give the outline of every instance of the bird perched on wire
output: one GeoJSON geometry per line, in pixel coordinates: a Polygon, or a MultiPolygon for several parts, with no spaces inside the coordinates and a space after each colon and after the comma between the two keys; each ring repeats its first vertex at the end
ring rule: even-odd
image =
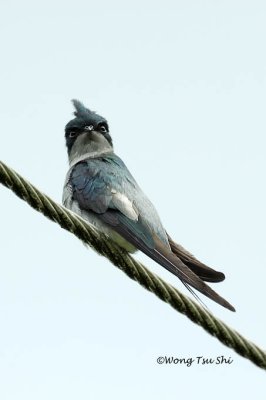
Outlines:
{"type": "Polygon", "coordinates": [[[65,126],[65,136],[70,166],[65,183],[63,195],[63,205],[80,215],[99,230],[103,232],[127,251],[132,253],[139,249],[159,264],[178,277],[193,294],[192,287],[229,310],[235,311],[234,307],[212,289],[205,282],[219,282],[224,280],[224,274],[209,267],[199,261],[181,246],[173,241],[164,228],[157,212],[153,205],[138,185],[124,163],[114,152],[112,139],[110,135],[107,120],[96,113],[90,110],[77,100],[73,100],[75,117],[65,126]]]}

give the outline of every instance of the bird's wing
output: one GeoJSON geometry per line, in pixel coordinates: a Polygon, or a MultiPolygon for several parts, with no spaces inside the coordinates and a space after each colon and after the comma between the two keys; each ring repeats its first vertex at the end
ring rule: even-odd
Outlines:
{"type": "Polygon", "coordinates": [[[234,307],[207,285],[173,253],[163,244],[155,234],[150,231],[146,224],[142,220],[140,216],[137,221],[133,221],[124,216],[121,212],[109,209],[105,213],[100,215],[100,219],[109,225],[118,233],[137,248],[178,277],[182,282],[189,285],[216,302],[230,310],[235,311],[234,307]]]}
{"type": "Polygon", "coordinates": [[[178,277],[183,282],[191,286],[221,305],[233,311],[235,310],[230,304],[207,285],[174,254],[170,250],[151,229],[134,205],[133,200],[127,197],[123,189],[123,177],[116,173],[111,164],[106,166],[101,159],[91,159],[79,163],[74,166],[70,175],[69,184],[71,184],[73,199],[77,201],[81,209],[95,212],[100,220],[106,224],[119,234],[130,243],[178,277]]]}
{"type": "Polygon", "coordinates": [[[180,245],[173,241],[169,235],[167,235],[170,246],[173,253],[198,276],[203,280],[209,282],[220,282],[225,279],[225,275],[221,272],[215,270],[209,267],[201,262],[193,255],[185,249],[180,245]]]}

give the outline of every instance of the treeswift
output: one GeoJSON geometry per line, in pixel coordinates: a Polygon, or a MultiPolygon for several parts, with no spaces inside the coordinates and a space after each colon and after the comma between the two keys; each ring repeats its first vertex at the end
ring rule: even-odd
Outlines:
{"type": "Polygon", "coordinates": [[[139,249],[159,264],[178,277],[187,288],[197,297],[193,291],[193,288],[223,306],[230,310],[235,311],[234,307],[212,289],[204,282],[219,282],[225,279],[225,275],[203,264],[181,246],[173,241],[163,226],[156,209],[138,185],[124,163],[114,152],[112,139],[110,135],[107,120],[84,106],[79,100],[73,100],[75,117],[65,126],[65,136],[70,166],[65,183],[63,195],[63,203],[66,207],[75,212],[120,245],[127,251],[132,253],[139,249]]]}

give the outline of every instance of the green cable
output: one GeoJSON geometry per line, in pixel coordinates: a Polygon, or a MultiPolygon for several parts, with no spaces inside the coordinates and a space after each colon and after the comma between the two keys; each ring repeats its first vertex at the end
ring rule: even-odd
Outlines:
{"type": "Polygon", "coordinates": [[[117,267],[123,271],[132,279],[136,281],[148,290],[165,302],[169,304],[177,311],[185,315],[193,322],[199,325],[207,332],[216,338],[225,345],[234,350],[240,355],[248,359],[262,369],[266,369],[266,353],[257,346],[226,325],[197,303],[181,293],[175,288],[167,283],[147,269],[145,266],[136,260],[108,238],[107,236],[99,232],[79,216],[60,205],[55,202],[28,182],[13,170],[0,161],[0,182],[11,190],[19,197],[25,201],[32,207],[53,221],[58,223],[62,228],[72,233],[99,253],[107,258],[117,267]]]}

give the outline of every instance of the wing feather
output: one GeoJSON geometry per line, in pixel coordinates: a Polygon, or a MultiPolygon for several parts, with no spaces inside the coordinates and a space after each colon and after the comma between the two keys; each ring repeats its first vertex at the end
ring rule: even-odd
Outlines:
{"type": "MultiPolygon", "coordinates": [[[[221,305],[233,311],[234,307],[203,282],[202,278],[206,280],[211,276],[206,273],[206,267],[170,239],[170,246],[167,236],[162,235],[163,228],[159,227],[158,233],[156,230],[160,221],[157,214],[141,191],[138,192],[142,198],[142,208],[138,210],[136,204],[133,204],[134,196],[134,189],[135,182],[128,171],[123,169],[118,171],[121,166],[122,161],[117,156],[114,160],[109,159],[104,162],[104,159],[88,159],[75,164],[70,172],[67,184],[72,190],[72,198],[76,200],[81,210],[94,212],[98,219],[100,220],[130,243],[178,277],[182,282],[192,287],[221,305]],[[151,218],[147,219],[147,215],[149,207],[155,221],[154,225],[151,218]],[[126,181],[128,185],[126,191],[124,186],[126,181]]],[[[222,274],[215,271],[213,278],[217,280],[222,278],[222,274]]]]}

